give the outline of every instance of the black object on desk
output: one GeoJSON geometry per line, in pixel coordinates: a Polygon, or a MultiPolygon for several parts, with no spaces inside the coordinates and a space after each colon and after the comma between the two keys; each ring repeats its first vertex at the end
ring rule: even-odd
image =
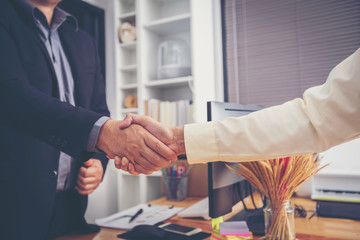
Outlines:
{"type": "Polygon", "coordinates": [[[243,210],[238,213],[231,218],[227,220],[227,222],[238,221],[246,221],[247,224],[250,231],[251,232],[255,235],[265,235],[265,231],[264,214],[263,209],[254,209],[250,210],[243,210]]]}
{"type": "Polygon", "coordinates": [[[360,220],[360,203],[346,202],[326,201],[322,201],[318,200],[317,203],[316,208],[318,217],[319,216],[327,217],[344,218],[355,219],[360,220]]]}
{"type": "Polygon", "coordinates": [[[150,240],[201,240],[206,238],[210,236],[211,234],[203,232],[201,232],[191,236],[187,236],[174,233],[168,232],[156,226],[150,225],[140,225],[135,227],[131,230],[125,233],[117,235],[119,239],[120,238],[131,240],[145,240],[143,239],[150,240]]]}

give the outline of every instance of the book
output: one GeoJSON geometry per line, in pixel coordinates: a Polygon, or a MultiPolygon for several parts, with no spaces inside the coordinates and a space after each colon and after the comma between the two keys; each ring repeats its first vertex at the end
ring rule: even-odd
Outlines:
{"type": "Polygon", "coordinates": [[[193,105],[191,100],[166,101],[161,101],[157,99],[149,99],[144,101],[145,110],[145,114],[164,124],[168,126],[182,126],[189,123],[193,123],[193,105]]]}

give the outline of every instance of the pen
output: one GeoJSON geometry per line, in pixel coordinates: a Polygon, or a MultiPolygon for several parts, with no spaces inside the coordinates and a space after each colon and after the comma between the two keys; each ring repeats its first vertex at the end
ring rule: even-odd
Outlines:
{"type": "Polygon", "coordinates": [[[130,218],[129,223],[130,223],[138,217],[143,211],[143,209],[141,208],[134,214],[136,215],[134,215],[130,218]]]}
{"type": "Polygon", "coordinates": [[[185,175],[186,169],[184,164],[182,162],[177,168],[176,172],[177,170],[177,176],[181,176],[180,177],[185,175]]]}
{"type": "Polygon", "coordinates": [[[171,175],[172,177],[176,177],[176,168],[174,165],[171,169],[171,175]]]}

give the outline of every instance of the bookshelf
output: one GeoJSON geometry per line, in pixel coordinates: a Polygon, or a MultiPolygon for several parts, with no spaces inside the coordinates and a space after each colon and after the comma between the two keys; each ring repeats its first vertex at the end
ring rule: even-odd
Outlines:
{"type": "MultiPolygon", "coordinates": [[[[193,106],[191,121],[196,122],[206,122],[206,101],[223,101],[222,70],[222,60],[221,29],[221,24],[215,25],[210,23],[216,22],[214,12],[218,12],[218,21],[220,17],[220,0],[113,0],[109,1],[97,0],[85,0],[106,10],[106,92],[108,105],[113,119],[123,119],[127,113],[145,114],[145,101],[151,99],[157,99],[161,101],[172,102],[183,100],[192,100],[193,106]],[[191,75],[164,79],[160,79],[157,75],[158,48],[159,44],[170,37],[184,40],[190,48],[191,66],[191,75]],[[136,40],[128,42],[119,41],[119,28],[123,22],[131,22],[136,28],[136,40]],[[125,108],[124,99],[129,95],[137,95],[138,101],[138,107],[125,108]]],[[[141,175],[134,176],[116,169],[112,166],[108,166],[108,171],[99,191],[108,192],[117,196],[116,210],[122,210],[140,203],[148,202],[161,196],[161,172],[156,172],[148,176],[141,175]]],[[[112,205],[113,197],[107,197],[103,194],[92,198],[94,206],[106,202],[112,205]]]]}
{"type": "MultiPolygon", "coordinates": [[[[168,79],[158,79],[157,74],[157,53],[159,44],[167,38],[178,38],[182,39],[191,47],[191,25],[190,0],[115,0],[114,3],[114,32],[118,33],[122,23],[128,21],[135,24],[136,28],[136,40],[132,42],[121,42],[117,38],[115,42],[116,50],[115,61],[117,70],[115,75],[116,83],[110,94],[115,95],[115,111],[112,109],[112,115],[118,119],[124,118],[127,113],[145,114],[145,101],[151,99],[158,99],[161,101],[166,101],[193,100],[193,94],[190,87],[193,79],[192,76],[187,76],[168,79]],[[136,95],[138,100],[138,107],[126,108],[124,104],[124,99],[129,95],[136,95]]],[[[122,189],[118,194],[118,210],[127,208],[139,203],[146,202],[161,196],[161,172],[156,172],[149,176],[132,176],[125,172],[119,171],[117,179],[118,189],[122,189]],[[125,196],[124,192],[128,192],[125,196]]]]}

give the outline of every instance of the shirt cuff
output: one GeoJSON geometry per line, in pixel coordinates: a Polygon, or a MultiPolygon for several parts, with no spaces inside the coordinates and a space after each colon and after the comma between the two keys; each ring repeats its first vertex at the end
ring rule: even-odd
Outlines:
{"type": "Polygon", "coordinates": [[[85,150],[89,152],[98,152],[97,148],[96,150],[96,145],[101,128],[106,121],[110,119],[109,117],[105,116],[103,116],[96,121],[89,135],[89,136],[85,150]]]}
{"type": "Polygon", "coordinates": [[[184,130],[185,146],[187,159],[189,164],[202,163],[212,162],[218,160],[219,153],[216,139],[214,126],[214,122],[209,122],[205,123],[197,123],[185,125],[184,130]]]}

